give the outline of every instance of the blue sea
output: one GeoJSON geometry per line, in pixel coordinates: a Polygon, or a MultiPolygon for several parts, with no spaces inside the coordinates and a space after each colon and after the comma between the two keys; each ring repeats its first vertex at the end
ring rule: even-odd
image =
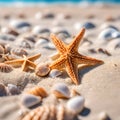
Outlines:
{"type": "Polygon", "coordinates": [[[27,4],[25,5],[30,4],[37,4],[35,5],[40,4],[57,4],[55,3],[63,4],[70,3],[74,4],[83,3],[89,3],[89,4],[93,3],[91,4],[96,3],[105,3],[106,4],[107,3],[112,4],[110,3],[114,4],[112,3],[116,4],[120,3],[120,0],[0,0],[0,4],[5,5],[22,4],[20,5],[24,4],[22,5],[27,4]]]}

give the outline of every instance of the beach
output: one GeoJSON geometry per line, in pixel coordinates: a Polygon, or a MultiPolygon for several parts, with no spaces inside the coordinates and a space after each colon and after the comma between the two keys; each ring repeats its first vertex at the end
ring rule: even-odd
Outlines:
{"type": "MultiPolygon", "coordinates": [[[[51,56],[58,51],[56,49],[50,37],[50,34],[53,33],[65,43],[69,45],[72,40],[80,31],[84,26],[86,30],[85,34],[79,46],[78,52],[83,55],[102,60],[104,64],[97,66],[79,70],[79,79],[81,75],[81,80],[79,85],[75,85],[71,80],[71,79],[65,70],[60,76],[51,77],[49,74],[44,77],[40,77],[35,74],[35,70],[29,71],[27,72],[22,70],[21,66],[12,70],[7,73],[4,71],[0,71],[0,83],[6,85],[11,84],[15,85],[19,88],[20,92],[18,95],[8,95],[6,94],[0,97],[0,103],[1,109],[0,116],[0,120],[19,120],[21,116],[20,114],[23,109],[21,102],[22,95],[28,90],[36,86],[42,87],[48,92],[48,96],[42,100],[42,105],[51,104],[55,102],[51,96],[51,90],[54,85],[60,83],[65,83],[70,89],[74,89],[79,92],[81,96],[85,97],[85,103],[83,111],[77,114],[77,120],[105,120],[99,117],[100,113],[104,112],[108,115],[110,120],[120,120],[120,113],[119,115],[120,107],[120,97],[119,93],[120,89],[120,60],[119,62],[120,56],[120,26],[119,28],[120,20],[119,5],[103,5],[87,5],[83,6],[77,5],[55,5],[20,7],[0,7],[0,43],[6,50],[8,47],[8,53],[12,56],[7,56],[13,59],[21,59],[23,53],[27,56],[33,56],[37,54],[42,54],[35,62],[36,65],[41,64],[52,64],[51,56]],[[13,51],[18,48],[23,49],[24,53],[18,52],[13,51]]],[[[61,99],[57,101],[60,104],[66,104],[69,99],[61,99]]],[[[8,60],[3,60],[1,55],[0,62],[3,63],[8,60]]],[[[7,52],[3,54],[7,54],[7,52]]]]}

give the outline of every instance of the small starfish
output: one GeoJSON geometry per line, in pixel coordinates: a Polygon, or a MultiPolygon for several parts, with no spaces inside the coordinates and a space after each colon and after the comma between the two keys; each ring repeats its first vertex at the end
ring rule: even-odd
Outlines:
{"type": "Polygon", "coordinates": [[[51,34],[51,38],[53,42],[58,50],[59,51],[57,55],[54,56],[54,60],[55,60],[50,66],[51,69],[58,69],[60,70],[65,68],[67,72],[71,79],[72,79],[73,83],[78,84],[79,84],[78,77],[78,67],[79,63],[81,66],[82,64],[81,69],[84,68],[95,65],[99,64],[103,64],[103,61],[101,60],[99,60],[89,57],[79,54],[78,51],[79,44],[81,40],[82,39],[85,32],[85,28],[83,28],[80,32],[73,40],[69,45],[66,45],[59,39],[53,34],[51,34]]]}
{"type": "Polygon", "coordinates": [[[30,68],[34,68],[35,69],[36,68],[36,64],[33,62],[41,56],[41,54],[38,54],[27,58],[24,54],[22,59],[18,59],[4,62],[7,64],[9,64],[15,67],[21,66],[22,64],[22,71],[27,71],[28,67],[30,70],[30,68]]]}

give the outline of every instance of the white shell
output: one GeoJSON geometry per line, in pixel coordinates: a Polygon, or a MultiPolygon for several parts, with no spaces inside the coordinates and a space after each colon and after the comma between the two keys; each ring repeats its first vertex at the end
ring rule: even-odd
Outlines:
{"type": "Polygon", "coordinates": [[[29,94],[25,94],[21,97],[21,101],[24,106],[28,107],[28,108],[33,106],[41,102],[41,97],[36,96],[29,94]]]}
{"type": "Polygon", "coordinates": [[[76,114],[82,111],[84,107],[84,103],[85,101],[84,97],[80,96],[76,96],[78,97],[71,98],[67,103],[67,106],[66,106],[69,111],[74,112],[76,113],[74,114],[76,114]]]}
{"type": "Polygon", "coordinates": [[[54,44],[50,42],[46,45],[46,48],[54,50],[56,49],[54,44]]]}
{"type": "Polygon", "coordinates": [[[41,38],[35,43],[35,47],[41,47],[41,45],[48,43],[48,40],[41,38]]]}
{"type": "Polygon", "coordinates": [[[9,93],[9,94],[14,95],[20,94],[20,90],[17,86],[12,84],[8,84],[7,86],[9,93]]]}
{"type": "Polygon", "coordinates": [[[50,77],[54,78],[59,76],[63,73],[62,72],[56,69],[52,69],[49,74],[50,77]]]}
{"type": "Polygon", "coordinates": [[[74,25],[74,29],[76,30],[80,30],[82,28],[82,24],[78,22],[77,21],[74,25]]]}
{"type": "MultiPolygon", "coordinates": [[[[70,91],[66,84],[62,83],[57,83],[59,84],[55,84],[52,89],[53,94],[54,92],[55,91],[59,93],[58,98],[61,93],[61,96],[59,97],[63,96],[65,98],[70,98],[70,91]]],[[[55,93],[55,95],[56,95],[56,94],[55,93]]]]}
{"type": "Polygon", "coordinates": [[[112,28],[108,28],[104,30],[99,34],[98,38],[101,40],[109,40],[114,39],[120,37],[120,33],[116,30],[112,28]]]}

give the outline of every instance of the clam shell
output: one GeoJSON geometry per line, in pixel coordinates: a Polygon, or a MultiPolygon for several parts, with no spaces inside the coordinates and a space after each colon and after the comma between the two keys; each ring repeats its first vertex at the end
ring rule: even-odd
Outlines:
{"type": "Polygon", "coordinates": [[[61,83],[57,83],[59,84],[54,85],[52,89],[52,93],[58,98],[60,98],[65,99],[70,98],[70,91],[66,84],[61,83]]]}
{"type": "Polygon", "coordinates": [[[40,103],[41,101],[41,97],[36,96],[34,95],[28,94],[24,94],[21,98],[21,102],[24,106],[28,108],[40,103]]]}
{"type": "Polygon", "coordinates": [[[23,55],[27,56],[28,54],[26,50],[21,48],[13,48],[15,49],[11,49],[10,53],[11,51],[11,54],[15,55],[20,56],[22,57],[23,55]]]}
{"type": "Polygon", "coordinates": [[[41,64],[37,65],[37,66],[35,70],[35,74],[38,76],[42,77],[48,75],[48,74],[50,70],[49,66],[45,64],[41,64]]]}
{"type": "Polygon", "coordinates": [[[52,69],[49,74],[50,77],[54,78],[59,76],[63,73],[62,72],[56,69],[52,69]]]}
{"type": "Polygon", "coordinates": [[[83,28],[84,27],[87,29],[92,29],[96,27],[92,22],[87,22],[83,24],[83,28]]]}
{"type": "Polygon", "coordinates": [[[66,106],[68,110],[74,113],[74,114],[78,114],[79,113],[83,110],[84,106],[85,99],[83,98],[85,97],[79,96],[72,98],[68,101],[66,106]]]}
{"type": "Polygon", "coordinates": [[[39,96],[43,98],[48,96],[47,91],[42,87],[37,87],[39,86],[33,88],[26,93],[31,94],[32,94],[36,96],[39,96]]]}
{"type": "Polygon", "coordinates": [[[14,68],[10,65],[4,63],[0,63],[0,72],[3,72],[7,73],[12,71],[13,69],[14,68]]]}
{"type": "Polygon", "coordinates": [[[6,88],[4,84],[0,83],[0,97],[3,96],[7,96],[7,92],[6,88]]]}
{"type": "Polygon", "coordinates": [[[12,84],[8,84],[7,87],[10,95],[15,95],[20,94],[20,90],[17,86],[12,84]]]}

